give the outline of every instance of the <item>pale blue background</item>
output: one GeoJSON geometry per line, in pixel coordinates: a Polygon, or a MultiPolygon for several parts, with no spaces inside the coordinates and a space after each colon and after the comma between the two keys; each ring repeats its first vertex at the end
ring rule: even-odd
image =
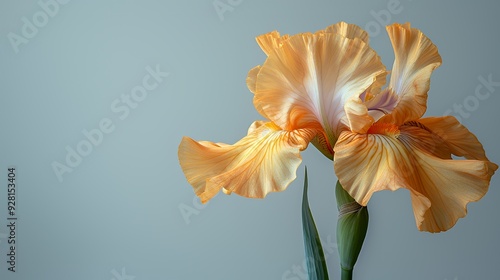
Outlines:
{"type": "MultiPolygon", "coordinates": [[[[311,207],[324,243],[334,243],[337,213],[332,190],[336,180],[331,162],[311,146],[303,155],[303,164],[298,171],[298,177],[285,192],[270,195],[264,200],[254,200],[221,194],[199,211],[193,203],[194,194],[184,177],[177,162],[177,147],[183,135],[220,142],[233,143],[244,135],[249,124],[259,117],[252,105],[252,95],[246,88],[245,80],[248,70],[264,61],[265,57],[255,42],[254,36],[277,29],[284,34],[318,30],[341,20],[372,28],[371,44],[390,69],[394,54],[385,31],[376,32],[377,17],[383,9],[392,22],[408,22],[424,31],[438,47],[444,64],[433,74],[427,114],[438,116],[472,98],[480,76],[500,81],[499,1],[462,2],[401,0],[396,12],[388,12],[389,1],[305,1],[291,0],[269,1],[230,1],[234,6],[219,17],[212,0],[196,1],[73,1],[59,6],[59,10],[16,54],[8,38],[10,32],[21,34],[24,16],[30,20],[41,8],[36,1],[1,1],[0,10],[0,279],[158,279],[175,280],[198,279],[303,279],[291,269],[304,261],[300,212],[304,164],[309,170],[311,207]],[[18,169],[18,273],[6,271],[6,167],[14,164],[18,169]],[[74,147],[85,138],[81,131],[95,129],[102,118],[111,118],[115,127],[72,172],[63,175],[63,182],[59,182],[51,166],[54,161],[65,162],[66,146],[74,147]],[[113,101],[142,83],[148,65],[171,74],[121,121],[110,107],[113,101]],[[185,207],[197,210],[186,223],[179,209],[185,207]]],[[[440,234],[421,233],[416,229],[408,191],[377,193],[371,200],[368,236],[356,268],[355,279],[420,279],[431,280],[500,279],[500,181],[497,174],[493,179],[489,193],[480,202],[469,204],[469,215],[448,232],[440,234]]],[[[491,160],[500,164],[499,133],[500,87],[495,87],[489,98],[480,102],[463,121],[481,140],[491,160]]],[[[339,279],[338,257],[334,244],[329,244],[327,250],[331,279],[339,279]]]]}

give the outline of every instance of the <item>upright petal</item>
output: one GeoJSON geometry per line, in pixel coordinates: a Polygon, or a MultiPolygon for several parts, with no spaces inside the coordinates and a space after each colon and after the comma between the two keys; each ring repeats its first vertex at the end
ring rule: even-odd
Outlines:
{"type": "Polygon", "coordinates": [[[349,24],[345,22],[339,22],[337,23],[329,26],[323,30],[316,32],[319,33],[330,33],[342,35],[344,37],[351,39],[357,38],[368,44],[369,40],[369,38],[368,33],[358,26],[354,24],[349,24]]]}
{"type": "MultiPolygon", "coordinates": [[[[248,73],[246,81],[248,89],[253,93],[255,93],[256,84],[257,80],[258,73],[260,72],[261,67],[260,65],[251,69],[248,73]]],[[[268,119],[268,116],[267,118],[266,114],[261,107],[260,104],[254,104],[255,106],[255,108],[259,113],[262,116],[268,119]]]]}
{"type": "Polygon", "coordinates": [[[347,99],[353,95],[358,95],[368,88],[379,74],[386,71],[378,56],[366,43],[359,39],[349,39],[338,34],[323,33],[315,35],[308,33],[291,36],[282,46],[270,55],[260,70],[255,87],[254,104],[256,108],[262,108],[266,116],[286,131],[298,128],[307,128],[324,129],[329,141],[333,146],[340,131],[340,121],[345,115],[343,107],[347,99]]]}
{"type": "Polygon", "coordinates": [[[268,33],[257,36],[256,39],[257,42],[266,55],[271,55],[269,54],[273,52],[273,50],[280,47],[284,41],[286,41],[289,37],[289,35],[286,35],[280,36],[280,33],[277,31],[273,31],[268,33]]]}
{"type": "Polygon", "coordinates": [[[389,88],[399,95],[399,101],[396,107],[391,114],[385,116],[379,121],[392,123],[400,125],[408,121],[417,120],[425,113],[427,106],[427,93],[429,89],[431,72],[440,65],[442,61],[436,46],[418,29],[412,28],[408,23],[403,25],[395,24],[388,26],[387,30],[393,46],[395,54],[395,59],[389,84],[389,88]]]}
{"type": "Polygon", "coordinates": [[[385,123],[376,123],[367,134],[357,134],[344,130],[335,147],[334,162],[335,170],[340,182],[353,198],[362,205],[366,205],[374,192],[384,190],[395,190],[403,187],[410,191],[417,227],[421,230],[433,232],[445,231],[452,227],[458,219],[465,216],[467,203],[479,200],[487,191],[491,177],[496,169],[496,165],[484,160],[454,160],[441,158],[435,155],[450,153],[431,149],[429,147],[444,147],[440,140],[433,146],[432,142],[436,140],[431,132],[417,126],[406,126],[398,127],[394,125],[385,123]]]}
{"type": "Polygon", "coordinates": [[[223,188],[226,194],[234,192],[245,197],[258,198],[263,198],[270,192],[283,191],[296,177],[296,171],[301,161],[300,151],[304,150],[316,132],[312,130],[302,129],[291,131],[284,131],[272,123],[255,122],[251,127],[248,135],[233,145],[222,144],[203,141],[197,142],[187,137],[183,138],[179,147],[178,154],[181,167],[188,181],[192,185],[197,196],[205,203],[214,196],[223,188]]]}
{"type": "Polygon", "coordinates": [[[257,76],[260,71],[261,66],[259,65],[250,70],[248,73],[246,81],[248,89],[253,93],[255,93],[255,89],[257,78],[257,76]]]}
{"type": "Polygon", "coordinates": [[[381,73],[375,78],[375,79],[374,83],[365,91],[366,97],[367,95],[370,99],[371,98],[377,95],[381,92],[381,88],[386,84],[386,80],[388,73],[389,72],[385,71],[381,73]]]}

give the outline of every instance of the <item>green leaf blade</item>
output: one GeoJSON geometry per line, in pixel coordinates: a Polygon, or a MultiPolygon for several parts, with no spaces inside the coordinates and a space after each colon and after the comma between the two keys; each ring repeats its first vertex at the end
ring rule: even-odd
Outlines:
{"type": "Polygon", "coordinates": [[[320,237],[317,230],[309,205],[307,192],[308,188],[308,184],[307,167],[305,171],[304,188],[302,206],[302,218],[303,232],[305,251],[307,268],[309,280],[329,280],[328,272],[320,237]]]}

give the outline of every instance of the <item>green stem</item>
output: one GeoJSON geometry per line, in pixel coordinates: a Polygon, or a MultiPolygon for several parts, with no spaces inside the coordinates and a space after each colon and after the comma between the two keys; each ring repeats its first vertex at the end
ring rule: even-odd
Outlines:
{"type": "Polygon", "coordinates": [[[367,207],[360,206],[343,188],[338,181],[337,183],[336,190],[337,208],[338,206],[339,215],[337,223],[337,242],[340,260],[342,280],[352,280],[352,276],[355,264],[357,260],[365,238],[368,226],[369,219],[367,207]]]}
{"type": "Polygon", "coordinates": [[[346,268],[341,268],[341,280],[352,280],[353,271],[352,270],[344,269],[346,268]]]}

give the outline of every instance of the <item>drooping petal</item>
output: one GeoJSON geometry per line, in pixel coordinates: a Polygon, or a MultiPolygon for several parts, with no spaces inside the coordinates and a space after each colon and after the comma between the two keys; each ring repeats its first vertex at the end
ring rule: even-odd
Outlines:
{"type": "Polygon", "coordinates": [[[410,191],[417,227],[421,230],[433,232],[445,231],[452,227],[458,219],[465,216],[467,203],[479,200],[487,191],[491,177],[497,167],[489,162],[481,160],[456,160],[439,158],[436,154],[450,152],[429,149],[429,147],[443,147],[443,143],[430,144],[435,140],[432,133],[416,126],[405,126],[399,127],[385,123],[377,123],[369,130],[369,134],[358,134],[347,131],[343,132],[334,149],[334,164],[336,173],[340,182],[353,198],[362,205],[366,205],[374,192],[384,190],[396,190],[403,187],[410,191]]]}
{"type": "Polygon", "coordinates": [[[300,128],[324,129],[329,141],[333,146],[340,131],[340,121],[345,115],[343,108],[346,100],[353,95],[358,95],[368,88],[379,74],[386,71],[378,56],[366,43],[359,39],[349,39],[338,34],[323,33],[314,35],[309,33],[292,36],[270,55],[260,70],[255,88],[254,103],[256,108],[262,108],[268,118],[284,129],[289,130],[300,128]]]}
{"type": "Polygon", "coordinates": [[[222,144],[203,141],[197,142],[190,138],[184,136],[179,147],[178,154],[181,167],[188,181],[192,185],[197,196],[205,203],[223,189],[226,194],[233,192],[246,197],[257,198],[263,198],[270,192],[282,191],[296,178],[296,171],[301,161],[300,151],[304,150],[316,133],[314,130],[302,129],[291,131],[284,131],[271,122],[266,123],[256,122],[251,127],[248,135],[233,145],[222,144]]]}
{"type": "Polygon", "coordinates": [[[271,52],[275,49],[280,47],[284,41],[286,41],[289,37],[289,35],[286,35],[280,36],[280,33],[277,31],[273,31],[268,33],[257,36],[256,39],[257,42],[266,55],[269,56],[271,52]]]}
{"type": "Polygon", "coordinates": [[[405,144],[409,149],[416,149],[423,150],[427,153],[436,157],[443,159],[452,159],[452,153],[450,149],[443,139],[434,133],[424,125],[416,121],[412,121],[406,123],[398,128],[405,132],[398,139],[405,144]]]}
{"type": "Polygon", "coordinates": [[[373,193],[382,190],[396,190],[404,185],[402,184],[403,178],[399,171],[406,168],[404,165],[400,165],[397,159],[401,159],[402,162],[406,162],[407,154],[401,145],[394,145],[393,142],[397,141],[394,135],[364,134],[359,134],[348,131],[343,131],[334,148],[334,164],[335,172],[341,184],[344,188],[359,204],[366,206],[373,193]]]}
{"type": "Polygon", "coordinates": [[[472,133],[453,116],[445,116],[441,117],[429,117],[418,120],[418,122],[422,124],[430,130],[438,137],[442,139],[448,146],[450,150],[454,155],[471,159],[483,160],[488,161],[482,145],[474,134],[472,133]]]}
{"type": "Polygon", "coordinates": [[[408,23],[403,25],[395,24],[388,26],[387,30],[393,46],[395,54],[395,58],[389,84],[389,89],[393,90],[399,97],[399,101],[396,107],[391,114],[385,116],[379,121],[400,125],[408,121],[417,120],[425,113],[427,106],[427,93],[429,89],[431,72],[440,65],[442,61],[436,46],[420,30],[413,28],[408,23]]]}
{"type": "Polygon", "coordinates": [[[446,231],[454,226],[459,218],[465,217],[467,213],[467,203],[477,201],[485,195],[489,187],[490,179],[494,172],[488,162],[476,160],[446,160],[437,158],[429,155],[419,150],[414,150],[413,155],[419,165],[417,170],[419,175],[420,184],[413,185],[411,198],[417,226],[420,230],[432,232],[446,231]],[[425,200],[422,204],[423,196],[430,202],[430,207],[427,206],[425,200]]]}

